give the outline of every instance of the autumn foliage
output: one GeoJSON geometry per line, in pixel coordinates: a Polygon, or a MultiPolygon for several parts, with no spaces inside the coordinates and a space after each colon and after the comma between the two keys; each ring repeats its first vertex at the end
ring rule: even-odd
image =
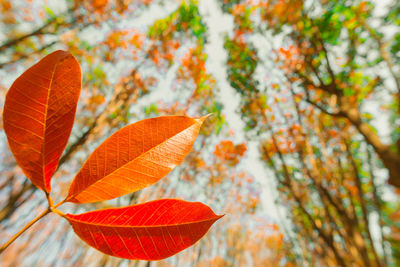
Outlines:
{"type": "MultiPolygon", "coordinates": [[[[4,106],[4,128],[12,151],[19,165],[32,183],[45,192],[49,206],[37,219],[53,211],[68,220],[77,235],[89,245],[107,254],[129,259],[158,260],[173,255],[197,242],[220,217],[204,204],[173,199],[164,199],[121,208],[98,210],[78,215],[64,214],[56,208],[66,202],[85,203],[107,200],[138,191],[160,180],[180,163],[189,152],[205,118],[195,119],[183,116],[166,116],[144,120],[122,128],[102,143],[89,157],[75,177],[70,187],[68,196],[62,201],[54,206],[51,196],[51,179],[68,140],[72,127],[81,87],[81,70],[78,62],[69,52],[56,51],[44,58],[20,76],[9,89],[4,106]]],[[[33,224],[34,220],[1,248],[1,253],[25,230],[33,224]]]]}
{"type": "Polygon", "coordinates": [[[282,208],[287,208],[293,231],[288,231],[286,236],[294,248],[301,248],[296,254],[299,265],[306,263],[310,266],[398,266],[399,239],[392,235],[397,233],[398,222],[389,218],[398,208],[398,193],[392,203],[387,197],[394,187],[399,187],[400,176],[399,123],[399,72],[393,63],[398,61],[398,52],[389,47],[398,47],[398,34],[386,34],[383,28],[390,25],[398,30],[399,7],[397,2],[389,3],[385,8],[386,18],[375,18],[381,22],[379,27],[374,27],[373,14],[379,10],[377,1],[298,1],[294,0],[242,1],[220,0],[223,10],[234,17],[234,31],[225,37],[225,47],[228,52],[227,69],[230,84],[241,97],[241,115],[246,124],[246,129],[253,140],[259,140],[259,149],[264,161],[273,171],[282,208]],[[390,117],[383,126],[383,113],[390,117]],[[384,138],[384,131],[388,131],[388,138],[384,138]],[[390,225],[393,232],[386,232],[390,225]],[[283,40],[277,45],[274,40],[283,40]],[[384,169],[385,175],[379,174],[384,169]]]}
{"type": "Polygon", "coordinates": [[[6,100],[0,158],[0,240],[4,243],[27,222],[38,216],[50,215],[34,224],[0,255],[0,266],[123,266],[144,267],[189,266],[203,267],[292,266],[400,266],[400,126],[400,10],[399,1],[343,0],[122,0],[0,0],[0,95],[6,100]],[[218,217],[209,208],[197,202],[186,202],[175,198],[202,202],[227,214],[221,222],[214,224],[209,233],[183,251],[164,260],[144,261],[168,256],[196,241],[218,217]],[[52,87],[69,86],[70,95],[44,90],[49,86],[48,71],[34,72],[40,66],[56,65],[52,87]],[[68,63],[78,75],[69,77],[59,68],[68,63]],[[69,51],[73,57],[60,52],[53,60],[45,56],[58,49],[69,51]],[[41,59],[39,63],[16,80],[7,96],[7,91],[17,76],[41,59]],[[21,94],[24,88],[33,86],[33,78],[38,88],[21,94]],[[197,118],[198,114],[211,114],[208,118],[197,118]],[[199,213],[190,216],[193,208],[199,213]]]}

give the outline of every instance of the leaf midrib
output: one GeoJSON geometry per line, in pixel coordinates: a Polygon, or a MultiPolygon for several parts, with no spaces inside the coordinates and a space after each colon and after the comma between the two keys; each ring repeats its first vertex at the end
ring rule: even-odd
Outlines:
{"type": "Polygon", "coordinates": [[[49,106],[48,105],[49,102],[51,89],[53,84],[54,78],[55,73],[60,63],[60,60],[58,60],[54,67],[51,77],[49,86],[48,88],[46,101],[44,119],[43,131],[42,148],[42,171],[44,183],[45,190],[47,193],[47,186],[48,188],[47,181],[47,180],[45,176],[45,146],[46,142],[45,139],[47,127],[47,118],[49,106]]]}
{"type": "Polygon", "coordinates": [[[69,220],[74,221],[82,224],[94,226],[108,227],[111,228],[157,228],[166,227],[181,226],[193,224],[203,223],[215,220],[217,220],[223,217],[225,215],[215,215],[215,217],[197,221],[179,223],[163,225],[113,225],[97,223],[92,223],[83,221],[69,217],[67,216],[70,215],[74,215],[72,214],[68,214],[66,215],[68,219],[69,220]]]}
{"type": "MultiPolygon", "coordinates": [[[[68,201],[73,199],[80,194],[85,191],[89,188],[107,177],[112,175],[120,169],[127,165],[151,152],[154,149],[167,142],[172,138],[185,131],[186,131],[197,124],[202,124],[197,119],[189,118],[194,121],[194,123],[188,127],[177,133],[171,136],[165,140],[153,147],[136,157],[129,161],[123,165],[122,165],[110,173],[103,177],[97,180],[93,183],[89,185],[85,188],[78,192],[68,197],[67,200],[68,201]]],[[[80,172],[81,171],[77,172],[80,173],[80,172]]]]}

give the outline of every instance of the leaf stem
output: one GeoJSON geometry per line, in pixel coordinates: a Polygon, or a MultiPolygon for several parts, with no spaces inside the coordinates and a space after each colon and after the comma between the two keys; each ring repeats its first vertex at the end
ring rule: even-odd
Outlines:
{"type": "Polygon", "coordinates": [[[2,246],[1,246],[0,250],[0,254],[10,245],[23,233],[39,220],[43,217],[47,215],[47,214],[51,212],[50,208],[48,208],[37,217],[30,222],[22,229],[16,234],[6,243],[2,246]]]}
{"type": "Polygon", "coordinates": [[[46,192],[46,198],[48,201],[48,205],[49,207],[53,207],[53,202],[51,197],[49,193],[46,192]]]}
{"type": "Polygon", "coordinates": [[[66,202],[66,199],[53,206],[50,206],[54,209],[55,209],[60,206],[66,202]]]}
{"type": "Polygon", "coordinates": [[[46,193],[46,197],[48,201],[48,208],[44,211],[37,217],[30,222],[7,242],[2,246],[0,248],[0,254],[10,245],[23,233],[39,220],[45,216],[49,213],[53,212],[65,218],[65,214],[60,211],[56,209],[58,207],[66,202],[66,200],[64,200],[53,206],[53,202],[51,197],[50,194],[46,193]]]}
{"type": "Polygon", "coordinates": [[[56,213],[57,214],[62,217],[65,217],[65,214],[57,209],[56,208],[52,208],[52,212],[56,213]]]}

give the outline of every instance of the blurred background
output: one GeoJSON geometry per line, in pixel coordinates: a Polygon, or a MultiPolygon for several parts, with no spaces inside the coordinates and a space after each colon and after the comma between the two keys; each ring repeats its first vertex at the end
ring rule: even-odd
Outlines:
{"type": "MultiPolygon", "coordinates": [[[[78,213],[95,209],[125,205],[162,198],[179,198],[206,203],[218,214],[226,214],[196,245],[166,260],[154,262],[132,261],[107,256],[89,247],[76,237],[68,224],[52,214],[30,228],[0,256],[0,266],[305,266],[400,266],[400,51],[400,3],[395,0],[364,1],[324,0],[183,0],[0,0],[0,106],[11,83],[24,71],[46,55],[58,49],[69,50],[80,62],[83,74],[83,85],[73,131],[52,185],[55,203],[66,197],[69,184],[89,154],[104,140],[121,127],[145,118],[163,115],[186,115],[197,117],[213,113],[202,128],[192,151],[178,168],[158,183],[137,193],[106,202],[82,205],[65,204],[60,209],[64,212],[78,213]]],[[[3,243],[47,207],[46,197],[25,178],[9,150],[5,136],[1,130],[0,152],[0,239],[3,243]]]]}

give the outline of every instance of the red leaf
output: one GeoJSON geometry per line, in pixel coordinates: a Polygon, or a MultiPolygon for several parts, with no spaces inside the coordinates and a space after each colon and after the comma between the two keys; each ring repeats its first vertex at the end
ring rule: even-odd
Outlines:
{"type": "Polygon", "coordinates": [[[166,175],[182,161],[191,148],[202,124],[206,117],[195,119],[183,116],[166,116],[143,120],[120,129],[97,148],[90,156],[76,176],[70,187],[67,202],[86,203],[110,199],[140,190],[158,181],[166,175]]]}
{"type": "Polygon", "coordinates": [[[3,114],[4,128],[11,149],[18,163],[28,178],[38,187],[47,192],[51,192],[51,177],[57,168],[58,162],[67,143],[73,125],[77,103],[81,87],[81,70],[78,62],[69,52],[57,51],[44,58],[26,71],[13,83],[6,96],[3,114]]]}
{"type": "Polygon", "coordinates": [[[94,211],[78,215],[67,214],[66,218],[72,226],[76,234],[88,244],[104,253],[114,256],[130,259],[153,260],[159,260],[171,256],[192,245],[200,239],[208,230],[215,221],[222,217],[217,215],[207,206],[198,202],[190,202],[174,199],[163,199],[122,208],[109,209],[94,211]]]}

